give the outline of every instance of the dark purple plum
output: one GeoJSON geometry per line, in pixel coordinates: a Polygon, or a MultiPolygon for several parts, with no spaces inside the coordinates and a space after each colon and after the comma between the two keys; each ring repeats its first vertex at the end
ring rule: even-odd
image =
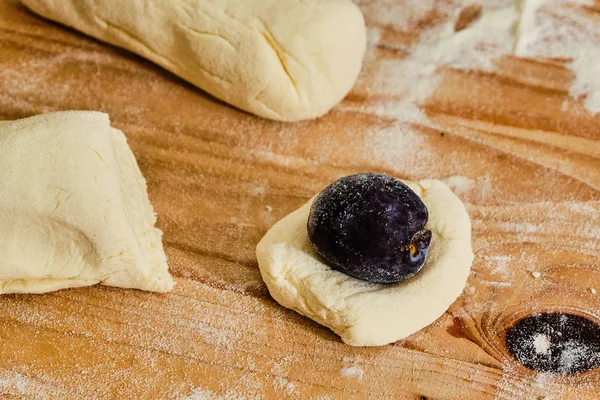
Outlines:
{"type": "Polygon", "coordinates": [[[333,268],[358,279],[374,283],[394,283],[407,279],[421,270],[425,262],[431,239],[431,231],[425,229],[428,219],[428,210],[417,194],[399,180],[382,173],[362,173],[341,178],[323,190],[315,199],[312,205],[307,225],[309,238],[318,254],[333,268]]]}

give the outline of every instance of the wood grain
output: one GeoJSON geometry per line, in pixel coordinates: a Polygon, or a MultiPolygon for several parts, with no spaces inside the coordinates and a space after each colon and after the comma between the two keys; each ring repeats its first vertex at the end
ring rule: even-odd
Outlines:
{"type": "MultiPolygon", "coordinates": [[[[0,119],[15,119],[53,110],[88,109],[109,112],[113,125],[125,132],[148,181],[150,197],[157,211],[176,286],[172,293],[161,295],[102,287],[85,288],[38,295],[0,297],[0,391],[4,398],[109,399],[151,399],[219,395],[225,398],[372,399],[535,399],[540,398],[595,399],[600,391],[600,372],[593,371],[572,377],[543,377],[518,365],[503,348],[504,330],[521,317],[541,310],[563,310],[600,320],[600,297],[589,289],[600,284],[600,116],[593,117],[567,93],[573,76],[561,60],[520,59],[509,55],[496,60],[494,72],[439,68],[436,90],[420,105],[429,123],[390,118],[363,110],[390,99],[402,99],[402,94],[369,86],[379,61],[401,59],[407,55],[400,45],[414,44],[423,30],[449,17],[431,9],[406,32],[381,24],[382,42],[373,52],[356,87],[342,105],[320,120],[291,124],[269,122],[232,109],[146,61],[33,15],[12,0],[0,0],[0,119]],[[438,321],[404,341],[380,348],[351,348],[329,331],[273,302],[258,274],[253,248],[269,227],[340,175],[369,170],[384,171],[406,179],[445,178],[467,205],[472,221],[476,258],[466,291],[438,321]],[[353,365],[361,369],[363,377],[342,374],[353,365]],[[533,270],[541,273],[541,279],[531,277],[533,270]]],[[[391,1],[361,1],[369,25],[378,24],[372,14],[391,1]]]]}

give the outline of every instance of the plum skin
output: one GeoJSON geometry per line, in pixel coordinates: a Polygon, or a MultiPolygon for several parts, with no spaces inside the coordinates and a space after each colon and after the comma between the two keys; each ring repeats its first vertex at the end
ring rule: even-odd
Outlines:
{"type": "Polygon", "coordinates": [[[307,224],[308,235],[313,247],[330,267],[358,279],[373,283],[394,283],[402,281],[418,273],[424,266],[432,236],[430,231],[425,229],[429,215],[428,210],[417,194],[402,182],[388,175],[379,173],[361,173],[340,178],[317,195],[312,204],[307,224]]]}

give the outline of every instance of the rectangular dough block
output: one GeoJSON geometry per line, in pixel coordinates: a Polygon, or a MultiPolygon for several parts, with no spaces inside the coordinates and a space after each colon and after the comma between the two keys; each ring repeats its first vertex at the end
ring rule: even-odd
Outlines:
{"type": "Polygon", "coordinates": [[[111,127],[108,115],[97,112],[71,111],[46,114],[20,120],[0,122],[0,293],[40,293],[66,288],[98,284],[160,292],[169,291],[173,286],[161,240],[162,232],[154,227],[156,217],[147,194],[146,183],[123,133],[111,127]]]}

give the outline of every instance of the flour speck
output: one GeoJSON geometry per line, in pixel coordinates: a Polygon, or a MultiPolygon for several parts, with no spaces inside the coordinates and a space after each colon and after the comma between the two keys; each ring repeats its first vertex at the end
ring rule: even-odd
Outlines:
{"type": "Polygon", "coordinates": [[[340,369],[340,374],[343,376],[360,380],[362,380],[364,375],[364,371],[360,367],[356,366],[352,366],[350,367],[344,367],[340,369]]]}
{"type": "Polygon", "coordinates": [[[547,355],[551,354],[549,352],[551,345],[550,341],[547,335],[543,334],[538,334],[534,336],[533,342],[535,350],[536,353],[542,355],[547,355]]]}

